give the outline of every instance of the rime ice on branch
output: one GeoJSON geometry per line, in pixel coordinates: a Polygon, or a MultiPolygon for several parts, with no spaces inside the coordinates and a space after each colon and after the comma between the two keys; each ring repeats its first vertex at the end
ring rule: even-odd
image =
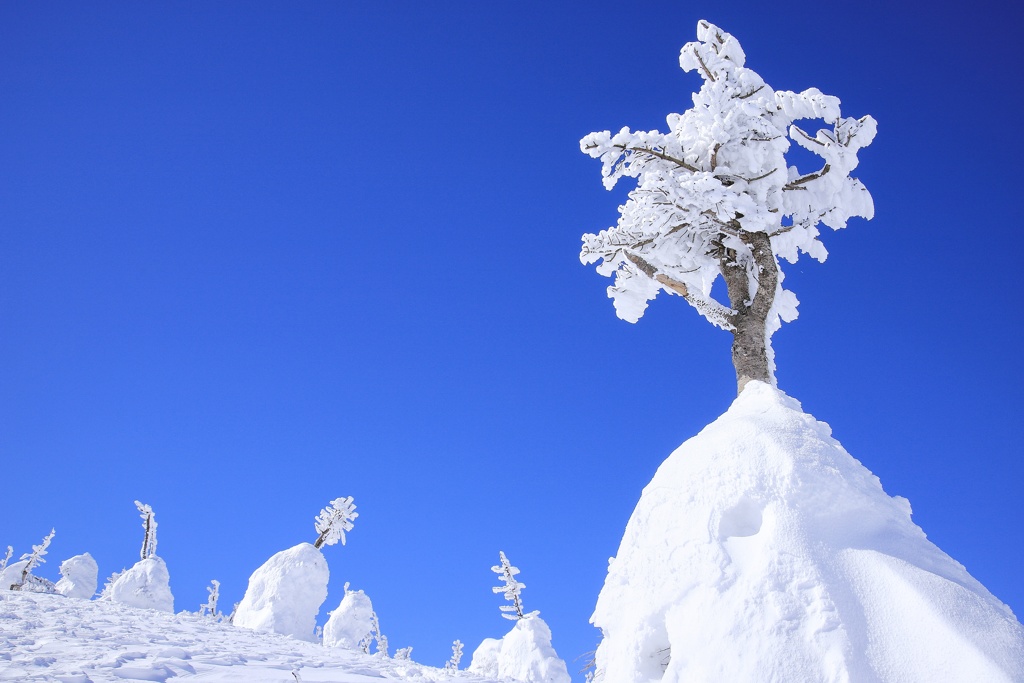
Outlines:
{"type": "Polygon", "coordinates": [[[812,88],[799,93],[772,90],[756,72],[744,67],[745,55],[736,38],[703,20],[697,26],[698,41],[683,46],[679,62],[684,71],[697,71],[705,81],[688,111],[667,116],[669,132],[594,132],[581,140],[581,151],[602,161],[604,185],[610,190],[623,176],[636,179],[615,227],[583,236],[582,263],[596,263],[599,274],[616,277],[608,291],[619,317],[635,323],[659,292],[681,296],[711,323],[733,333],[733,358],[740,392],[751,378],[774,384],[774,360],[769,338],[782,324],[796,319],[798,300],[783,287],[778,258],[794,263],[801,251],[822,262],[828,254],[818,238],[819,222],[835,230],[845,227],[850,216],[873,217],[873,204],[867,189],[849,173],[857,166],[857,151],[872,142],[877,124],[869,115],[859,119],[841,117],[839,100],[812,88]],[[820,167],[802,171],[786,163],[791,141],[822,158],[820,167]],[[711,298],[712,283],[721,275],[728,290],[728,305],[711,298]],[[793,124],[800,119],[822,119],[828,125],[812,134],[793,124]]]}
{"type": "Polygon", "coordinates": [[[491,568],[493,572],[499,575],[503,585],[491,588],[495,594],[502,593],[506,599],[514,604],[510,605],[501,605],[500,609],[504,618],[515,621],[525,617],[519,593],[527,586],[513,578],[521,571],[516,567],[512,566],[507,559],[503,551],[499,551],[500,564],[491,568]]]}
{"type": "Polygon", "coordinates": [[[353,520],[359,516],[355,511],[356,507],[353,503],[353,496],[335,499],[315,518],[315,529],[319,535],[313,546],[318,549],[323,545],[332,545],[340,541],[344,545],[346,541],[345,532],[352,530],[353,526],[353,520]]]}

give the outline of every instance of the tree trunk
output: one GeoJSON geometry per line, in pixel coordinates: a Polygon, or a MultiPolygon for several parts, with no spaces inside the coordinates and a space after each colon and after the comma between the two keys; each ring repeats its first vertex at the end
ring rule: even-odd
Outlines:
{"type": "Polygon", "coordinates": [[[772,374],[767,350],[766,323],[774,298],[778,281],[778,270],[768,235],[763,232],[740,232],[742,239],[750,248],[754,260],[758,281],[757,293],[751,301],[747,270],[743,263],[738,262],[734,253],[725,253],[720,261],[722,273],[726,283],[731,308],[736,311],[731,320],[733,327],[732,357],[737,377],[737,390],[739,394],[750,380],[757,380],[772,384],[772,374]]]}

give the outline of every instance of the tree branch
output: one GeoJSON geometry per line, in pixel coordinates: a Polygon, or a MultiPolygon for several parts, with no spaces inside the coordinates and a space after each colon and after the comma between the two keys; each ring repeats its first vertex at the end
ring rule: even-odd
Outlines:
{"type": "Polygon", "coordinates": [[[802,189],[800,186],[806,183],[819,178],[823,176],[829,172],[831,168],[827,162],[820,171],[803,176],[785,185],[783,189],[787,190],[802,189]]]}
{"type": "Polygon", "coordinates": [[[695,173],[701,172],[700,170],[684,161],[659,151],[650,148],[642,147],[629,147],[625,145],[613,145],[613,147],[627,151],[647,153],[653,156],[676,164],[685,169],[695,173]]]}

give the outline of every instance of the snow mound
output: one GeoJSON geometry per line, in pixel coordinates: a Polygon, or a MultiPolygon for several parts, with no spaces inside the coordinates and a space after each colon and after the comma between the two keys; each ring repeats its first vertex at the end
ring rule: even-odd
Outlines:
{"type": "Polygon", "coordinates": [[[137,562],[134,566],[120,574],[110,586],[109,597],[111,601],[139,608],[169,612],[173,612],[173,597],[169,585],[169,574],[165,563],[159,556],[153,556],[137,562]]]}
{"type": "Polygon", "coordinates": [[[358,649],[361,642],[370,635],[373,630],[373,616],[374,612],[370,598],[360,589],[359,591],[347,591],[338,608],[330,613],[330,617],[324,626],[323,635],[323,646],[328,647],[337,647],[352,650],[358,649]]]}
{"type": "Polygon", "coordinates": [[[95,593],[98,583],[98,567],[96,562],[88,552],[71,557],[60,564],[60,572],[62,577],[56,584],[55,588],[57,592],[67,597],[89,600],[95,593]]]}
{"type": "Polygon", "coordinates": [[[310,543],[302,543],[289,549],[276,553],[251,575],[246,592],[236,611],[233,624],[258,631],[268,631],[314,642],[315,621],[321,605],[326,600],[329,575],[327,563],[321,552],[310,543]]]}
{"type": "Polygon", "coordinates": [[[912,522],[909,501],[885,494],[879,480],[832,438],[829,426],[802,412],[798,402],[766,384],[751,381],[725,414],[669,455],[644,491],[628,524],[591,619],[604,637],[596,653],[596,681],[619,683],[722,681],[935,682],[1024,681],[1024,631],[1010,610],[939,548],[912,522]]]}
{"type": "Polygon", "coordinates": [[[536,612],[516,621],[512,630],[501,639],[486,638],[474,652],[468,671],[483,676],[527,683],[571,683],[565,663],[557,655],[551,644],[551,633],[549,628],[536,612]]]}

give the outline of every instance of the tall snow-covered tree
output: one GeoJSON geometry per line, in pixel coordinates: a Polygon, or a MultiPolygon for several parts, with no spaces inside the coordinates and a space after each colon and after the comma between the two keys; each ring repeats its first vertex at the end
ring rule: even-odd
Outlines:
{"type": "Polygon", "coordinates": [[[39,565],[45,563],[44,557],[47,553],[47,549],[56,533],[52,528],[50,533],[43,539],[39,545],[33,545],[31,553],[21,555],[21,572],[18,581],[9,586],[9,590],[26,590],[40,592],[54,592],[54,583],[40,577],[33,576],[31,572],[39,565]]]}
{"type": "Polygon", "coordinates": [[[315,529],[319,535],[313,546],[318,549],[323,545],[332,545],[340,541],[344,545],[346,541],[345,533],[353,528],[353,520],[360,515],[355,511],[356,507],[353,503],[353,496],[334,499],[315,519],[315,529]]]}
{"type": "Polygon", "coordinates": [[[504,618],[516,621],[525,618],[520,593],[526,586],[514,578],[521,571],[516,567],[512,566],[507,559],[503,551],[499,551],[500,564],[492,567],[492,571],[499,575],[503,585],[491,588],[495,594],[501,593],[513,605],[501,605],[500,609],[504,618]]]}
{"type": "Polygon", "coordinates": [[[774,384],[774,358],[769,339],[782,323],[796,319],[798,300],[783,287],[779,258],[794,263],[802,252],[822,262],[828,255],[819,237],[818,224],[840,230],[852,216],[872,218],[874,205],[866,188],[849,174],[858,164],[857,153],[875,136],[876,124],[872,117],[842,118],[839,100],[812,88],[799,93],[775,90],[745,64],[745,54],[736,38],[703,20],[697,26],[697,40],[682,47],[679,64],[685,72],[696,70],[705,81],[688,111],[667,116],[668,131],[595,131],[581,140],[581,151],[602,161],[603,184],[610,190],[623,177],[637,179],[614,227],[583,236],[582,263],[597,263],[598,273],[616,278],[608,291],[619,317],[635,323],[659,292],[680,296],[713,324],[733,334],[732,356],[740,392],[750,379],[774,384]],[[786,161],[792,142],[820,157],[820,167],[802,170],[786,161]],[[729,302],[719,302],[710,295],[717,277],[723,277],[729,302]],[[795,121],[819,119],[827,125],[812,134],[795,125],[795,121]]]}
{"type": "Polygon", "coordinates": [[[140,553],[140,559],[145,560],[156,555],[157,541],[156,531],[157,525],[154,512],[149,504],[144,504],[137,500],[134,502],[140,514],[140,518],[143,520],[144,538],[140,553]]]}

